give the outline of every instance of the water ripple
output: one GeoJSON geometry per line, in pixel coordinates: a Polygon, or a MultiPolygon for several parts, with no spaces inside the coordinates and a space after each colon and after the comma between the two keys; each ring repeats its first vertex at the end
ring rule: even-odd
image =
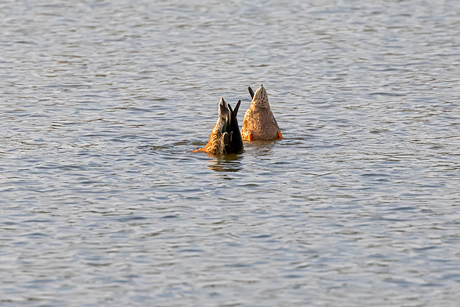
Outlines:
{"type": "Polygon", "coordinates": [[[1,305],[56,306],[192,306],[358,306],[362,305],[453,306],[458,302],[459,262],[459,133],[459,3],[452,1],[390,1],[366,3],[343,1],[179,1],[112,0],[94,2],[46,0],[35,2],[0,2],[0,104],[0,174],[1,305]],[[239,122],[251,101],[246,87],[262,84],[268,89],[271,106],[285,138],[276,142],[245,143],[245,153],[218,158],[190,151],[204,146],[216,120],[219,97],[232,102],[242,100],[239,122]]]}

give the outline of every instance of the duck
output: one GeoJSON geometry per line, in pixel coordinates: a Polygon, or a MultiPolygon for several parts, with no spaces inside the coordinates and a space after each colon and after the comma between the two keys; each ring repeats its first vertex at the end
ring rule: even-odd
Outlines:
{"type": "Polygon", "coordinates": [[[193,151],[194,152],[201,151],[213,155],[239,154],[243,152],[244,148],[242,139],[237,119],[237,114],[242,100],[238,101],[234,110],[222,97],[219,102],[218,109],[218,119],[209,137],[207,145],[203,148],[193,151]]]}
{"type": "Polygon", "coordinates": [[[271,141],[283,138],[280,129],[270,107],[267,93],[263,85],[254,93],[251,87],[247,87],[252,100],[251,105],[245,114],[241,134],[244,141],[271,141]]]}

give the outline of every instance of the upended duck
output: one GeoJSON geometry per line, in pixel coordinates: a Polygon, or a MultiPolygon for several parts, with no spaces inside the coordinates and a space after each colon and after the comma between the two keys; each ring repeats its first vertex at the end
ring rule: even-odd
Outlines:
{"type": "Polygon", "coordinates": [[[250,107],[245,113],[243,125],[241,133],[243,139],[247,141],[255,141],[259,140],[266,141],[274,140],[283,138],[276,120],[270,108],[267,92],[262,84],[255,94],[252,89],[248,87],[252,100],[250,107]]]}
{"type": "Polygon", "coordinates": [[[243,152],[243,143],[238,124],[237,115],[241,100],[237,101],[234,111],[231,107],[222,97],[219,103],[218,112],[218,119],[211,133],[207,145],[203,148],[201,148],[197,151],[202,151],[214,155],[238,154],[243,152]]]}

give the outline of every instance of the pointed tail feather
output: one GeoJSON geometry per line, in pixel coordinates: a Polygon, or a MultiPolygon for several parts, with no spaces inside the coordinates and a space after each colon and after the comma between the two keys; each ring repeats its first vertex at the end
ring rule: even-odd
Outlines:
{"type": "Polygon", "coordinates": [[[239,108],[239,107],[241,103],[241,100],[239,100],[236,105],[234,111],[231,112],[235,115],[235,118],[238,112],[239,108]]]}
{"type": "Polygon", "coordinates": [[[248,87],[249,94],[250,94],[252,100],[254,97],[254,93],[251,87],[248,87]]]}

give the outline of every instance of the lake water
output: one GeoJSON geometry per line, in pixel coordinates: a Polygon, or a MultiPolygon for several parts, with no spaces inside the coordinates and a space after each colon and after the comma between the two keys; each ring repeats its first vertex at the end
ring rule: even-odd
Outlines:
{"type": "Polygon", "coordinates": [[[459,306],[460,286],[460,0],[363,1],[333,0],[291,1],[197,1],[127,1],[2,0],[0,10],[0,306],[459,306]],[[241,98],[239,125],[250,102],[247,86],[257,89],[263,83],[267,90],[271,106],[285,139],[274,142],[245,144],[244,154],[220,158],[190,151],[205,145],[217,117],[217,107],[221,95],[233,105],[241,98]]]}

